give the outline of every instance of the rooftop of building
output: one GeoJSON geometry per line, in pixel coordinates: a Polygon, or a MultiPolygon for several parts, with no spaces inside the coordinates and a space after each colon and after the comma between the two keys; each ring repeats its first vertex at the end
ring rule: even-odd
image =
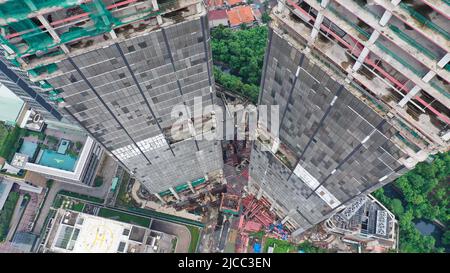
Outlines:
{"type": "Polygon", "coordinates": [[[83,213],[63,209],[59,209],[55,218],[57,222],[53,225],[46,243],[46,247],[50,252],[77,253],[135,253],[144,252],[149,253],[156,252],[158,240],[166,234],[154,231],[147,228],[83,213]]]}
{"type": "Polygon", "coordinates": [[[0,109],[3,111],[0,111],[0,120],[9,124],[16,124],[21,113],[23,109],[25,103],[13,93],[5,86],[0,83],[0,109]]]}
{"type": "Polygon", "coordinates": [[[244,3],[244,1],[242,0],[227,0],[226,3],[227,1],[228,5],[233,6],[235,5],[244,3]]]}
{"type": "Polygon", "coordinates": [[[210,8],[213,7],[222,7],[224,4],[224,0],[208,0],[208,5],[210,8]]]}
{"type": "Polygon", "coordinates": [[[347,235],[359,236],[363,238],[377,238],[383,240],[383,242],[389,242],[386,244],[392,245],[397,239],[395,227],[397,223],[394,215],[376,199],[370,195],[368,196],[362,196],[357,198],[349,205],[347,207],[330,218],[327,223],[327,227],[336,232],[347,235]]]}
{"type": "Polygon", "coordinates": [[[210,21],[215,20],[221,20],[225,19],[226,20],[228,18],[226,10],[212,10],[208,12],[208,18],[210,21]]]}
{"type": "Polygon", "coordinates": [[[253,12],[251,7],[249,6],[237,6],[227,11],[227,13],[230,24],[231,27],[238,26],[242,24],[248,24],[253,22],[254,20],[253,12]]]}

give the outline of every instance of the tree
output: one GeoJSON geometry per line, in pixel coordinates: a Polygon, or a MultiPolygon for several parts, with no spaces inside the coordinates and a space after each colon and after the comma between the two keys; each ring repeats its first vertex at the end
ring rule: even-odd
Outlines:
{"type": "Polygon", "coordinates": [[[214,63],[225,69],[229,69],[230,74],[241,78],[242,83],[253,84],[258,86],[260,82],[264,57],[267,41],[268,28],[264,26],[255,27],[248,29],[242,29],[236,31],[220,26],[211,30],[211,34],[212,40],[211,45],[214,63]]]}
{"type": "MultiPolygon", "coordinates": [[[[448,180],[450,173],[450,152],[435,155],[432,163],[424,162],[417,164],[416,168],[396,180],[394,185],[402,194],[407,204],[405,209],[399,199],[392,199],[384,195],[383,189],[378,190],[372,194],[375,197],[393,212],[399,220],[400,232],[400,251],[405,252],[443,252],[444,249],[435,247],[435,237],[422,235],[415,226],[414,220],[419,219],[424,219],[433,220],[437,219],[443,223],[448,224],[450,220],[448,201],[449,184],[448,180]]],[[[450,240],[450,234],[446,231],[440,240],[446,245],[450,240]]]]}
{"type": "Polygon", "coordinates": [[[394,214],[399,216],[403,214],[404,213],[404,209],[401,200],[397,199],[393,199],[391,203],[392,211],[394,214]]]}
{"type": "Polygon", "coordinates": [[[262,18],[262,22],[266,24],[270,22],[271,20],[271,18],[268,12],[265,11],[262,15],[261,20],[262,18]]]}
{"type": "Polygon", "coordinates": [[[450,230],[448,230],[443,234],[442,243],[446,245],[450,245],[450,230]]]}

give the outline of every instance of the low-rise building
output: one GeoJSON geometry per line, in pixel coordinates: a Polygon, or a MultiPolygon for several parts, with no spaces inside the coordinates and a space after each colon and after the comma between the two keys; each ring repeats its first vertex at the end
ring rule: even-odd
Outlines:
{"type": "Polygon", "coordinates": [[[391,249],[396,249],[397,245],[397,221],[392,213],[377,200],[373,196],[370,195],[357,198],[347,207],[334,215],[323,224],[326,230],[342,236],[342,241],[363,246],[366,251],[373,251],[377,252],[384,251],[391,249]]]}
{"type": "Polygon", "coordinates": [[[254,24],[252,23],[255,21],[252,9],[250,6],[237,6],[227,11],[228,18],[230,25],[230,27],[238,27],[243,24],[248,25],[254,24]]]}
{"type": "Polygon", "coordinates": [[[209,26],[211,28],[216,27],[220,25],[226,26],[228,27],[229,26],[227,12],[226,10],[212,10],[208,12],[209,26]]]}
{"type": "Polygon", "coordinates": [[[53,219],[53,223],[45,239],[42,250],[44,252],[67,253],[148,253],[167,252],[172,250],[162,249],[159,245],[171,245],[174,236],[139,226],[74,211],[59,209],[53,219]]]}

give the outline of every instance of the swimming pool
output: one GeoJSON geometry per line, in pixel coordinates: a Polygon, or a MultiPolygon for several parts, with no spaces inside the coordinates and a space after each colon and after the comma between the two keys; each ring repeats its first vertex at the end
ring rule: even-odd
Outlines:
{"type": "Polygon", "coordinates": [[[62,139],[59,145],[57,152],[60,154],[65,154],[69,146],[70,143],[71,142],[65,139],[62,139]]]}
{"type": "Polygon", "coordinates": [[[40,165],[46,166],[63,170],[69,171],[73,171],[77,160],[77,158],[72,157],[68,155],[66,155],[60,154],[55,151],[44,149],[40,151],[40,154],[37,160],[40,165]]]}
{"type": "Polygon", "coordinates": [[[34,155],[38,147],[38,144],[30,141],[23,141],[23,142],[20,148],[19,153],[25,154],[29,156],[29,158],[33,158],[34,155]]]}

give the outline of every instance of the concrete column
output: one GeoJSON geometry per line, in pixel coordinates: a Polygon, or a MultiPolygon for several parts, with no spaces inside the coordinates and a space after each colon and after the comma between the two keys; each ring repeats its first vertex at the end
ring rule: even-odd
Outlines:
{"type": "Polygon", "coordinates": [[[383,15],[379,22],[379,23],[381,26],[385,26],[391,17],[392,15],[392,13],[386,10],[383,15]]]}
{"type": "Polygon", "coordinates": [[[391,3],[395,6],[396,6],[402,1],[400,0],[391,0],[391,3]]]}
{"type": "Polygon", "coordinates": [[[289,215],[287,215],[282,219],[281,224],[287,223],[286,222],[290,219],[289,215]]]}
{"type": "Polygon", "coordinates": [[[166,203],[158,193],[154,193],[155,198],[156,196],[164,205],[166,203]]]}
{"type": "Polygon", "coordinates": [[[422,89],[418,86],[416,84],[413,89],[407,94],[406,95],[398,104],[400,107],[404,107],[410,100],[413,97],[422,89]]]}
{"type": "Polygon", "coordinates": [[[274,210],[275,206],[275,202],[272,202],[269,210],[272,211],[274,210]]]}
{"type": "Polygon", "coordinates": [[[305,231],[303,228],[298,228],[298,229],[293,232],[292,231],[292,236],[295,237],[301,234],[305,231]]]}
{"type": "Polygon", "coordinates": [[[151,3],[152,1],[153,10],[158,10],[159,8],[157,1],[158,0],[152,0],[151,3]]]}
{"type": "MultiPolygon", "coordinates": [[[[158,5],[157,0],[152,0],[152,3],[153,9],[156,10],[154,11],[159,10],[159,6],[158,5]]],[[[156,16],[157,22],[159,25],[163,23],[161,15],[158,15],[156,16]]]]}
{"type": "Polygon", "coordinates": [[[196,192],[192,185],[190,181],[188,182],[187,183],[189,187],[192,192],[192,193],[196,193],[196,192]]]}
{"type": "Polygon", "coordinates": [[[196,8],[198,13],[201,13],[203,10],[203,6],[202,1],[201,1],[197,3],[196,8]]]}
{"type": "Polygon", "coordinates": [[[437,74],[434,71],[430,70],[422,79],[422,80],[427,83],[437,74]]]}
{"type": "Polygon", "coordinates": [[[157,15],[156,17],[158,25],[164,24],[163,23],[163,21],[161,15],[157,15]]]}
{"type": "Polygon", "coordinates": [[[353,71],[357,71],[359,69],[369,53],[370,52],[368,48],[366,46],[362,51],[357,60],[352,68],[353,71]]]}
{"type": "Polygon", "coordinates": [[[378,31],[374,30],[370,37],[368,41],[369,44],[374,44],[376,40],[377,40],[380,35],[380,33],[378,31]]]}
{"type": "Polygon", "coordinates": [[[319,12],[315,21],[314,26],[311,33],[311,38],[314,39],[316,38],[319,32],[320,26],[322,24],[323,20],[324,17],[322,12],[319,11],[319,12]]]}
{"type": "Polygon", "coordinates": [[[444,67],[450,60],[450,53],[447,53],[437,64],[439,67],[444,68],[444,67]]]}
{"type": "Polygon", "coordinates": [[[285,8],[285,0],[278,0],[277,7],[277,11],[279,12],[283,12],[285,8]]]}
{"type": "MultiPolygon", "coordinates": [[[[60,37],[59,36],[55,31],[51,25],[49,23],[46,18],[45,18],[41,15],[37,15],[37,17],[38,19],[45,28],[56,43],[60,43],[61,41],[60,37]]],[[[65,44],[61,44],[60,47],[66,54],[71,53],[65,44]]]]}
{"type": "Polygon", "coordinates": [[[176,199],[180,200],[180,197],[179,196],[176,192],[173,187],[170,187],[169,189],[173,195],[174,195],[176,199]]]}
{"type": "Polygon", "coordinates": [[[110,34],[113,39],[117,39],[118,38],[114,30],[115,29],[113,29],[109,32],[110,34]]]}
{"type": "Polygon", "coordinates": [[[277,137],[276,140],[275,138],[273,144],[271,148],[272,153],[276,154],[275,153],[278,151],[280,145],[280,141],[277,137]]]}
{"type": "Polygon", "coordinates": [[[14,50],[13,50],[8,46],[4,44],[0,45],[3,47],[1,48],[4,48],[7,53],[11,54],[15,54],[14,50]]]}
{"type": "Polygon", "coordinates": [[[329,0],[322,0],[320,4],[322,8],[326,8],[329,2],[329,0]]]}
{"type": "Polygon", "coordinates": [[[257,194],[256,199],[258,199],[259,200],[262,196],[263,192],[262,188],[259,188],[259,190],[257,194]]]}

